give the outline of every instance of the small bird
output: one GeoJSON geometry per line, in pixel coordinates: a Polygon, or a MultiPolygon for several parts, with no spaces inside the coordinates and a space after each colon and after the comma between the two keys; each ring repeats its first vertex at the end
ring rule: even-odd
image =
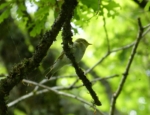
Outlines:
{"type": "MultiPolygon", "coordinates": [[[[82,58],[84,54],[86,49],[88,46],[88,45],[92,45],[85,40],[86,39],[80,38],[76,40],[75,39],[75,43],[74,41],[73,44],[71,48],[73,54],[77,63],[79,63],[79,62],[82,58]]],[[[71,64],[70,59],[69,60],[67,56],[66,56],[64,51],[62,51],[60,55],[56,60],[52,66],[51,66],[50,70],[46,75],[45,77],[49,79],[51,76],[61,68],[66,65],[71,64]]]]}

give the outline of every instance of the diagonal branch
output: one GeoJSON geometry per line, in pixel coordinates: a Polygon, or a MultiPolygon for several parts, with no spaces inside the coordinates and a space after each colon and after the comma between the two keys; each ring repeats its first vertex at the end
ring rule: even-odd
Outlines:
{"type": "Polygon", "coordinates": [[[107,52],[101,59],[100,58],[98,62],[95,63],[97,64],[95,64],[90,68],[86,70],[84,74],[85,74],[85,75],[91,71],[97,66],[101,63],[112,53],[122,50],[127,49],[131,47],[136,43],[134,42],[132,43],[127,45],[119,48],[108,51],[107,52]]]}
{"type": "MultiPolygon", "coordinates": [[[[42,87],[39,85],[42,85],[46,83],[46,82],[50,80],[45,79],[38,83],[37,82],[25,79],[23,79],[22,82],[28,84],[35,85],[35,88],[31,92],[20,97],[15,100],[14,100],[6,105],[9,107],[11,107],[20,102],[26,99],[32,97],[30,96],[39,95],[47,92],[50,91],[46,89],[42,90],[39,90],[39,87],[42,87]]],[[[50,87],[45,85],[43,86],[47,86],[44,88],[48,87],[55,90],[59,91],[59,90],[63,91],[61,90],[69,90],[82,87],[85,85],[71,86],[73,87],[67,86],[69,87],[58,86],[50,87]]],[[[120,75],[116,74],[115,75],[109,76],[102,78],[98,78],[91,81],[89,81],[93,84],[98,81],[106,80],[107,79],[111,79],[115,77],[117,77],[120,75]]],[[[93,108],[94,106],[91,102],[91,105],[93,105],[93,108]]]]}
{"type": "Polygon", "coordinates": [[[29,93],[25,95],[10,103],[7,105],[10,107],[14,105],[20,101],[21,101],[30,97],[36,95],[42,94],[50,91],[55,93],[59,95],[65,96],[71,98],[73,98],[91,107],[95,109],[96,109],[99,114],[100,115],[105,115],[103,113],[94,107],[92,103],[90,103],[87,101],[77,96],[67,93],[61,91],[57,91],[62,88],[52,87],[52,88],[48,86],[34,82],[35,81],[26,80],[22,80],[25,82],[36,86],[37,88],[37,86],[40,87],[45,88],[43,90],[35,91],[29,93]]]}
{"type": "Polygon", "coordinates": [[[111,103],[110,113],[108,114],[112,115],[116,114],[114,113],[115,111],[115,106],[117,99],[119,96],[122,90],[128,75],[129,70],[133,61],[134,57],[136,53],[137,48],[141,39],[143,35],[144,29],[142,26],[140,18],[138,18],[139,32],[137,38],[137,39],[133,48],[131,54],[129,58],[128,63],[126,67],[125,71],[123,75],[118,88],[114,94],[112,98],[111,103]]]}
{"type": "Polygon", "coordinates": [[[101,103],[98,98],[96,94],[92,88],[92,84],[91,83],[84,74],[84,73],[78,65],[75,60],[74,56],[73,56],[68,44],[71,44],[72,42],[72,37],[71,39],[72,35],[70,22],[71,22],[72,15],[70,15],[66,20],[63,26],[63,30],[62,34],[63,38],[63,46],[64,44],[63,48],[65,52],[67,57],[71,60],[72,65],[73,65],[78,76],[82,81],[86,88],[87,88],[93,99],[95,104],[100,106],[101,104],[101,103]]]}
{"type": "MultiPolygon", "coordinates": [[[[134,46],[135,42],[132,42],[132,43],[122,47],[111,50],[106,52],[106,54],[101,58],[100,58],[98,62],[97,62],[90,68],[85,71],[84,74],[85,75],[89,73],[97,66],[101,63],[112,53],[116,52],[130,48],[133,46],[134,46]]],[[[72,85],[69,86],[72,87],[79,81],[79,78],[77,78],[72,85]]]]}
{"type": "Polygon", "coordinates": [[[46,32],[41,39],[41,40],[36,49],[32,57],[28,59],[24,59],[21,63],[17,64],[12,70],[8,77],[7,78],[0,81],[0,115],[6,115],[7,111],[7,105],[6,107],[5,97],[9,95],[9,93],[15,85],[16,85],[24,78],[22,77],[28,74],[26,73],[29,73],[38,67],[40,63],[46,54],[49,48],[52,44],[58,34],[59,30],[60,31],[63,24],[66,18],[69,16],[70,12],[67,12],[73,10],[74,6],[74,2],[77,0],[65,0],[63,5],[62,6],[61,11],[59,15],[53,24],[50,31],[46,32]],[[67,7],[68,5],[69,7],[69,8],[67,7]]]}

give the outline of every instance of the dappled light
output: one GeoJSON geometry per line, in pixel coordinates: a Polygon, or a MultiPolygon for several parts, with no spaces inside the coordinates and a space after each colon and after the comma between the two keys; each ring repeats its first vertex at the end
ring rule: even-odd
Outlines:
{"type": "Polygon", "coordinates": [[[109,1],[103,0],[2,0],[0,3],[0,83],[0,115],[84,115],[150,115],[150,29],[150,2],[146,0],[137,0],[127,1],[113,0],[109,1]]]}

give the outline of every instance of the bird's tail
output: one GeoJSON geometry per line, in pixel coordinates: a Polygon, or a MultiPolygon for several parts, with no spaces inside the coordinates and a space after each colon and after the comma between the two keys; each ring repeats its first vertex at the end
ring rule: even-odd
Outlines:
{"type": "Polygon", "coordinates": [[[50,77],[54,74],[52,73],[54,72],[50,71],[44,76],[48,79],[50,79],[50,77]]]}

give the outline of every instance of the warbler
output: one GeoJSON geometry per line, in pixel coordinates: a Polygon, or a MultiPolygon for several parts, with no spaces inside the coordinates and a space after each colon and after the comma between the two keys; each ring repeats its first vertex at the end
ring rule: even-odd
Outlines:
{"type": "MultiPolygon", "coordinates": [[[[83,56],[87,47],[90,45],[92,45],[85,40],[86,39],[80,38],[74,41],[72,46],[71,49],[72,52],[74,57],[75,57],[76,62],[79,63],[83,56]]],[[[60,55],[56,60],[52,66],[51,66],[50,70],[46,75],[45,77],[49,79],[51,76],[61,68],[66,65],[71,64],[70,59],[66,56],[64,51],[62,51],[60,55]]]]}

